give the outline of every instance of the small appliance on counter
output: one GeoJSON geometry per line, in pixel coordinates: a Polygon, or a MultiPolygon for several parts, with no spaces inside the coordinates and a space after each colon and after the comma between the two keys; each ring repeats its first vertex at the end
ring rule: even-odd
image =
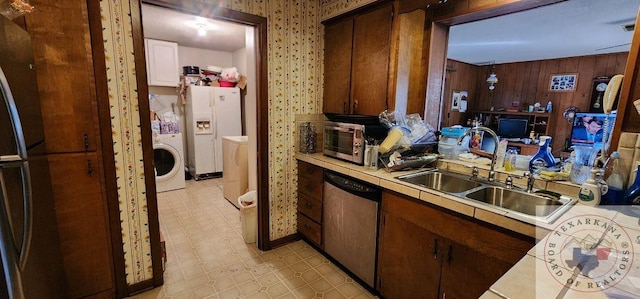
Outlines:
{"type": "MultiPolygon", "coordinates": [[[[326,121],[324,125],[323,148],[324,155],[344,160],[360,165],[364,165],[365,140],[369,139],[380,140],[384,139],[387,133],[387,129],[378,123],[361,124],[353,122],[351,123],[343,122],[326,121]]],[[[353,121],[358,121],[367,118],[360,117],[351,119],[353,121]]]]}

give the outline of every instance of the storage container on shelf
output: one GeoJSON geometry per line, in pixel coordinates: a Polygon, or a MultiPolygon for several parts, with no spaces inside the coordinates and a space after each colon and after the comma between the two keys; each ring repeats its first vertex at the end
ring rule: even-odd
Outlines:
{"type": "Polygon", "coordinates": [[[469,150],[469,136],[465,136],[460,145],[457,145],[458,138],[446,137],[442,137],[438,144],[438,153],[442,154],[444,159],[454,159],[452,160],[458,159],[458,156],[463,153],[467,153],[469,150]]]}

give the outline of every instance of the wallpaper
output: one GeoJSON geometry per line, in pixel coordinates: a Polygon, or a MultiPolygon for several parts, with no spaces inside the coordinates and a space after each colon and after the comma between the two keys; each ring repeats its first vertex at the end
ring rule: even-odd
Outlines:
{"type": "MultiPolygon", "coordinates": [[[[269,173],[270,239],[274,240],[296,233],[297,173],[295,157],[295,114],[315,114],[322,112],[322,66],[323,28],[319,21],[374,1],[326,0],[311,1],[303,0],[252,0],[210,1],[202,0],[203,3],[211,3],[231,9],[268,18],[268,77],[269,143],[269,173]]],[[[137,89],[135,78],[136,73],[133,56],[130,8],[130,0],[102,0],[101,4],[108,84],[112,123],[113,144],[115,155],[118,192],[122,224],[123,244],[128,285],[150,280],[152,275],[143,163],[137,89]]]]}

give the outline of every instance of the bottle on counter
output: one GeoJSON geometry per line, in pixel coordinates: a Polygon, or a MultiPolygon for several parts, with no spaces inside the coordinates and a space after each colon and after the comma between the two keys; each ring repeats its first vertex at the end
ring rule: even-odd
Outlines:
{"type": "Polygon", "coordinates": [[[510,172],[515,171],[516,167],[517,150],[513,147],[509,147],[509,148],[506,153],[504,164],[504,167],[505,171],[509,171],[510,172]]]}
{"type": "Polygon", "coordinates": [[[552,102],[550,101],[549,100],[546,107],[547,113],[551,113],[552,111],[552,102]]]}
{"type": "Polygon", "coordinates": [[[625,175],[622,169],[619,164],[619,158],[620,156],[618,152],[614,151],[611,155],[610,159],[613,159],[612,166],[612,172],[606,180],[608,187],[608,191],[602,198],[601,204],[606,205],[613,205],[622,204],[624,199],[625,179],[625,175]]]}
{"type": "Polygon", "coordinates": [[[585,205],[590,206],[596,206],[600,203],[602,195],[602,188],[600,184],[595,180],[599,170],[595,169],[592,169],[590,178],[585,181],[580,188],[578,194],[578,202],[585,205]]]}
{"type": "Polygon", "coordinates": [[[640,172],[640,162],[636,164],[636,170],[633,170],[636,172],[636,176],[633,184],[629,186],[629,188],[625,191],[624,196],[623,202],[626,204],[636,205],[640,205],[640,175],[638,175],[638,172],[640,172]]]}

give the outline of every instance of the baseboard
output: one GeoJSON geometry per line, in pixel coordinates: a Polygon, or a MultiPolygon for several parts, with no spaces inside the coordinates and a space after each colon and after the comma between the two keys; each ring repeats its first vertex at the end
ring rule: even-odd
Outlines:
{"type": "Polygon", "coordinates": [[[282,238],[270,241],[270,249],[274,249],[281,246],[300,240],[300,236],[297,232],[293,234],[282,238]]]}

